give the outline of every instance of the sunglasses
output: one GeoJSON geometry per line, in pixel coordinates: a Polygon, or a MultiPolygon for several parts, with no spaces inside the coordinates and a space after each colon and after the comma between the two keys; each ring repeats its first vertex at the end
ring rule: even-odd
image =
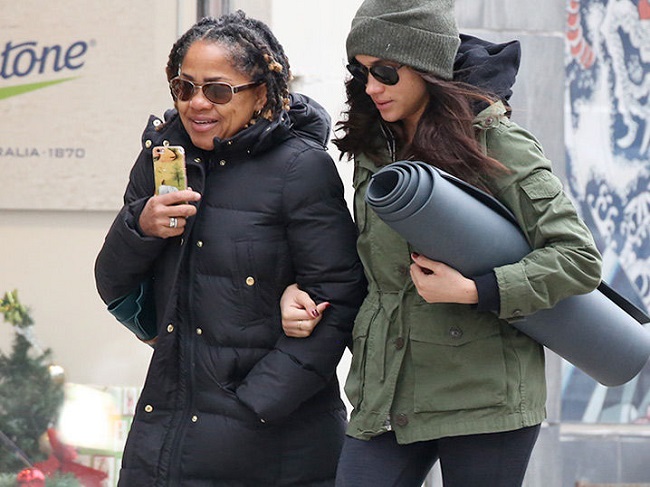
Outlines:
{"type": "Polygon", "coordinates": [[[174,77],[169,83],[170,89],[174,97],[181,101],[188,101],[192,99],[198,89],[200,88],[205,98],[214,104],[226,104],[230,102],[234,94],[251,88],[260,85],[262,82],[252,82],[234,86],[224,82],[210,82],[199,85],[185,79],[178,77],[174,77]]]}
{"type": "Polygon", "coordinates": [[[395,66],[378,64],[368,68],[359,64],[353,63],[347,65],[347,69],[353,77],[355,79],[365,85],[368,81],[368,73],[370,73],[376,80],[385,85],[393,86],[399,82],[399,77],[398,70],[402,68],[404,65],[395,66]]]}

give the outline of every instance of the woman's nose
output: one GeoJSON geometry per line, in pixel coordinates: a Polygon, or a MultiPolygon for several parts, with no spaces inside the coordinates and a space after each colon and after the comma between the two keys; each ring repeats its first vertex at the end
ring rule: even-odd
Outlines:
{"type": "Polygon", "coordinates": [[[193,108],[201,108],[210,107],[213,105],[205,96],[203,92],[202,88],[200,88],[195,90],[192,97],[189,102],[193,108]]]}
{"type": "Polygon", "coordinates": [[[366,87],[366,94],[370,95],[378,93],[385,89],[385,85],[376,80],[369,72],[366,87]]]}

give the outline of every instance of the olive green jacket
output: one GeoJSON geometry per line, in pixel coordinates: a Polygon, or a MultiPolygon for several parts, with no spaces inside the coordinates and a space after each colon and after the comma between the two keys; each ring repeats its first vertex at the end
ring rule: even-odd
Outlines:
{"type": "Polygon", "coordinates": [[[511,430],[540,423],[545,417],[546,394],[543,347],[514,328],[509,322],[553,305],[565,297],[592,291],[600,283],[601,259],[588,228],[580,219],[534,137],[507,118],[502,103],[496,103],[479,114],[475,121],[479,141],[488,153],[509,168],[511,172],[489,183],[492,194],[513,212],[534,250],[520,261],[494,269],[500,294],[500,315],[477,311],[474,305],[450,304],[428,304],[418,295],[409,275],[410,249],[406,241],[379,219],[365,203],[364,197],[371,175],[379,169],[363,155],[355,159],[354,206],[359,233],[358,248],[369,284],[369,292],[357,316],[354,329],[353,358],[345,389],[353,407],[348,432],[353,437],[366,439],[393,429],[400,444],[451,436],[511,430]]]}

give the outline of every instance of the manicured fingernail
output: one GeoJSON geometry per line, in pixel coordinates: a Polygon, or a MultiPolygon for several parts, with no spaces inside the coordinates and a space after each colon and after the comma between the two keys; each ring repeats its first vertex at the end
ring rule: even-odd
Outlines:
{"type": "Polygon", "coordinates": [[[315,318],[319,316],[319,314],[318,310],[314,309],[311,311],[311,315],[315,318]]]}

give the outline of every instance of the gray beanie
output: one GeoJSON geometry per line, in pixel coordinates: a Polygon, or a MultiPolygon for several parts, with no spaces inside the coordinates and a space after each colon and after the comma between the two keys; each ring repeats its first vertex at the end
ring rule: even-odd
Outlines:
{"type": "Polygon", "coordinates": [[[346,43],[348,59],[352,60],[356,55],[361,54],[398,62],[449,80],[453,79],[453,64],[460,41],[458,30],[454,15],[454,0],[365,0],[358,10],[352,22],[346,43]]]}

